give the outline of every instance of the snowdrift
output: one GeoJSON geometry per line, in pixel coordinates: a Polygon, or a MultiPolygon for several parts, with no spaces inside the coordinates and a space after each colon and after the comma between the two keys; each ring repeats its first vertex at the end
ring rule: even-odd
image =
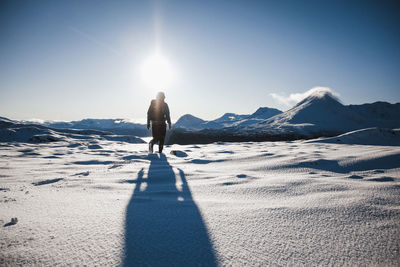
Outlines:
{"type": "Polygon", "coordinates": [[[369,145],[392,146],[400,146],[400,129],[396,129],[370,128],[366,128],[368,129],[363,129],[349,132],[335,137],[318,139],[319,140],[308,141],[311,143],[329,143],[346,144],[369,145]]]}

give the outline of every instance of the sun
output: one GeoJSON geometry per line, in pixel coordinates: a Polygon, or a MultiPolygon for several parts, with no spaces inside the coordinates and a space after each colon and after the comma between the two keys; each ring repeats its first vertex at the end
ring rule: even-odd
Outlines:
{"type": "Polygon", "coordinates": [[[156,89],[169,87],[168,86],[172,83],[174,76],[173,68],[167,59],[159,53],[156,53],[148,58],[144,63],[141,70],[143,80],[148,87],[156,89]]]}

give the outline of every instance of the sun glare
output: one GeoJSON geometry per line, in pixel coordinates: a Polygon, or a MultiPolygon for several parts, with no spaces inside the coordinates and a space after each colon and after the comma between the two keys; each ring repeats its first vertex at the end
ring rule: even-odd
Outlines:
{"type": "Polygon", "coordinates": [[[142,67],[142,76],[145,84],[151,88],[164,88],[169,86],[173,80],[174,76],[173,70],[168,60],[160,54],[154,54],[145,61],[142,67]]]}

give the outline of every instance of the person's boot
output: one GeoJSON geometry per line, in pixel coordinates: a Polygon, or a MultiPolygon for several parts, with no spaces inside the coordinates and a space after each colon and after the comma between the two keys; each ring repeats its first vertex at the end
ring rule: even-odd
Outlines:
{"type": "Polygon", "coordinates": [[[152,141],[150,141],[149,144],[149,153],[153,153],[153,145],[154,145],[152,141]]]}

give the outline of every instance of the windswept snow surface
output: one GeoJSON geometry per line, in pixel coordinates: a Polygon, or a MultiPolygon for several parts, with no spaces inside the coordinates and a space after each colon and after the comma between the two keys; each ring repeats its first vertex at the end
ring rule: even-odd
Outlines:
{"type": "Polygon", "coordinates": [[[0,142],[0,265],[34,265],[163,266],[259,266],[282,265],[306,266],[325,265],[371,265],[400,266],[400,147],[307,142],[217,143],[205,145],[170,146],[165,148],[165,155],[147,154],[147,144],[132,144],[99,139],[96,145],[85,140],[65,139],[57,142],[36,143],[0,142]],[[18,219],[16,224],[9,223],[13,217],[18,219]]]}

